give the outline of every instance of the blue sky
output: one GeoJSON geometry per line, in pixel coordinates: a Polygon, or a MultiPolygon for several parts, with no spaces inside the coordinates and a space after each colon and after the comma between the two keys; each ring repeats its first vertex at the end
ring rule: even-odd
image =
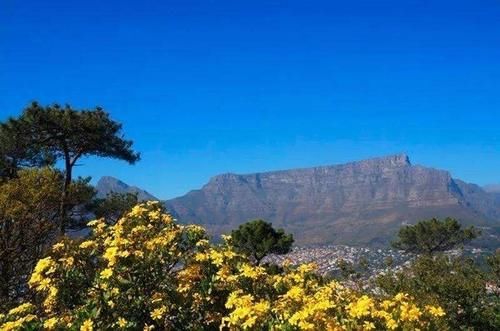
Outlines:
{"type": "Polygon", "coordinates": [[[134,140],[136,149],[142,153],[142,161],[133,167],[118,161],[95,159],[83,160],[76,173],[91,176],[113,175],[129,183],[143,187],[161,198],[174,197],[201,186],[213,175],[224,172],[243,173],[338,163],[400,152],[409,153],[412,162],[450,170],[453,176],[480,184],[500,182],[500,4],[498,0],[434,1],[188,1],[31,1],[1,0],[0,16],[0,119],[18,114],[29,101],[69,103],[75,107],[103,106],[117,120],[123,123],[126,136],[134,140]]]}

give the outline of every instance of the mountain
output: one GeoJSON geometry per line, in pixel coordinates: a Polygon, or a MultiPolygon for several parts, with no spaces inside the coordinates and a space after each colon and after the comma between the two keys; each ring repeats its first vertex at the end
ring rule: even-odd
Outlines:
{"type": "Polygon", "coordinates": [[[492,185],[487,185],[482,188],[487,192],[492,193],[500,193],[500,184],[490,184],[492,185]]]}
{"type": "Polygon", "coordinates": [[[112,192],[119,193],[137,193],[139,201],[156,200],[160,200],[148,192],[139,188],[134,186],[130,186],[123,182],[113,177],[105,176],[100,178],[96,186],[97,193],[97,197],[104,198],[107,194],[112,192]]]}
{"type": "Polygon", "coordinates": [[[381,246],[387,245],[402,225],[433,217],[454,217],[466,224],[473,224],[483,229],[483,238],[491,245],[499,245],[500,200],[477,185],[469,184],[451,177],[449,172],[411,164],[407,155],[400,154],[339,165],[258,173],[242,175],[229,173],[216,176],[200,189],[192,191],[183,196],[165,202],[166,207],[181,221],[205,225],[214,236],[224,233],[251,219],[262,218],[293,233],[298,244],[339,244],[381,246]]]}

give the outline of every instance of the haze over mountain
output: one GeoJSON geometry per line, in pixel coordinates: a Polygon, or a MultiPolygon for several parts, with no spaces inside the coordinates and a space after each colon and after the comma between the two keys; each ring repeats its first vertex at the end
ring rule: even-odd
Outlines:
{"type": "Polygon", "coordinates": [[[116,178],[109,176],[105,176],[100,178],[96,186],[97,193],[97,197],[102,198],[106,197],[106,195],[112,192],[119,193],[137,193],[139,201],[156,200],[160,200],[148,192],[144,190],[134,186],[130,186],[116,178]]]}
{"type": "Polygon", "coordinates": [[[495,193],[500,193],[500,184],[491,184],[483,187],[483,188],[486,192],[495,193]]]}
{"type": "Polygon", "coordinates": [[[449,172],[411,164],[407,155],[400,154],[339,165],[258,173],[242,175],[229,173],[216,176],[200,189],[192,191],[181,197],[165,201],[167,208],[181,221],[201,224],[207,227],[212,234],[217,235],[226,232],[251,219],[262,218],[293,233],[298,244],[323,244],[327,243],[376,246],[388,244],[402,225],[433,217],[454,217],[466,224],[473,224],[483,229],[482,241],[498,243],[498,231],[500,223],[500,202],[496,194],[490,194],[478,186],[451,177],[449,172]]]}

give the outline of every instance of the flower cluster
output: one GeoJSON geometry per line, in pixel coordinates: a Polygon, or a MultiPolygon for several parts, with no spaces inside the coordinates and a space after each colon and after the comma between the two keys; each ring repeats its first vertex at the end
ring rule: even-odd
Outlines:
{"type": "Polygon", "coordinates": [[[324,279],[316,274],[314,265],[267,267],[255,265],[249,258],[235,252],[228,236],[221,245],[211,245],[204,230],[201,226],[179,224],[155,202],[148,202],[135,207],[114,225],[108,225],[103,219],[90,222],[92,234],[83,241],[64,239],[53,246],[49,256],[39,261],[28,283],[36,295],[31,303],[25,303],[0,316],[0,330],[40,329],[51,330],[99,330],[103,329],[124,330],[224,329],[229,330],[358,330],[385,329],[391,330],[441,329],[444,312],[440,307],[429,305],[420,308],[408,295],[400,294],[392,298],[378,298],[350,290],[337,282],[324,279]]]}

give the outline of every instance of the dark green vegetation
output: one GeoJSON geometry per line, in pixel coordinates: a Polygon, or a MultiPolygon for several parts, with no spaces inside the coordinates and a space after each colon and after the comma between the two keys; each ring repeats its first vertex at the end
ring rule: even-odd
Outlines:
{"type": "Polygon", "coordinates": [[[447,254],[446,250],[455,249],[475,238],[479,233],[473,228],[463,229],[456,220],[448,218],[444,220],[433,219],[420,222],[413,226],[404,227],[400,230],[398,238],[394,243],[395,247],[417,255],[414,261],[408,266],[397,272],[390,272],[377,278],[377,284],[386,294],[408,293],[421,302],[429,302],[437,304],[444,308],[447,314],[448,323],[453,330],[498,330],[500,326],[500,308],[499,267],[500,255],[499,251],[487,258],[488,264],[486,268],[467,256],[447,254]]]}
{"type": "Polygon", "coordinates": [[[232,242],[236,250],[246,254],[254,260],[256,264],[259,264],[262,259],[269,254],[285,254],[289,252],[293,243],[293,236],[290,234],[285,234],[282,229],[275,230],[270,223],[268,223],[262,220],[254,220],[241,225],[237,230],[233,230],[231,234],[232,242]]]}
{"type": "Polygon", "coordinates": [[[140,155],[132,150],[132,142],[123,139],[120,124],[112,120],[106,112],[99,108],[88,110],[75,110],[68,106],[62,107],[55,105],[44,107],[32,102],[18,118],[10,118],[5,122],[0,124],[0,307],[10,306],[27,294],[26,281],[35,263],[52,243],[65,233],[68,227],[89,219],[93,213],[114,219],[136,202],[133,196],[112,195],[107,199],[94,200],[95,190],[89,183],[90,178],[73,178],[72,173],[73,168],[82,157],[93,156],[119,159],[131,163],[138,161],[140,155]],[[56,169],[57,161],[61,161],[62,169],[56,169]]]}
{"type": "Polygon", "coordinates": [[[96,218],[104,218],[108,222],[114,223],[128,211],[134,206],[138,203],[138,199],[137,194],[129,193],[119,193],[111,192],[104,198],[96,198],[91,205],[91,209],[94,213],[96,218]]]}
{"type": "Polygon", "coordinates": [[[433,219],[422,221],[414,225],[406,226],[400,229],[397,241],[393,242],[393,247],[410,253],[423,254],[432,254],[437,252],[441,252],[455,248],[468,242],[479,236],[480,232],[473,227],[463,229],[460,223],[456,219],[448,218],[442,221],[434,218],[433,219]]]}

